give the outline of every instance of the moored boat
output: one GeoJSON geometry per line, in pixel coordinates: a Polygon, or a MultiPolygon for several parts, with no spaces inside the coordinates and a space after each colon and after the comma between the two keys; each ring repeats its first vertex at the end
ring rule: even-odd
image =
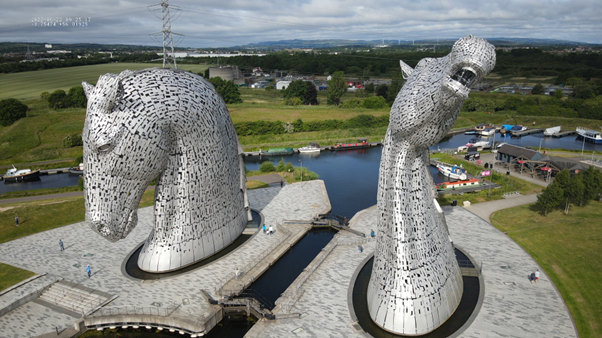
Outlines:
{"type": "Polygon", "coordinates": [[[342,143],[338,143],[330,147],[331,150],[335,150],[335,151],[339,150],[343,150],[358,149],[371,147],[369,142],[367,142],[368,138],[361,138],[363,139],[358,139],[358,143],[348,143],[346,144],[342,143]]]}
{"type": "Polygon", "coordinates": [[[440,162],[437,162],[437,168],[442,175],[455,179],[464,180],[466,180],[467,176],[464,168],[456,166],[455,165],[450,167],[450,166],[445,165],[440,162]]]}
{"type": "Polygon", "coordinates": [[[595,143],[597,144],[602,143],[602,134],[599,132],[580,127],[577,127],[576,130],[578,135],[577,139],[582,140],[586,142],[595,143]]]}
{"type": "Polygon", "coordinates": [[[302,153],[310,153],[319,152],[321,151],[320,146],[320,145],[314,142],[315,143],[308,144],[310,145],[298,149],[299,152],[302,153]]]}
{"type": "Polygon", "coordinates": [[[495,130],[495,126],[492,124],[486,123],[482,123],[480,124],[479,124],[474,128],[477,133],[484,131],[486,129],[491,129],[495,130]]]}
{"type": "Polygon", "coordinates": [[[3,178],[5,183],[24,182],[38,180],[40,175],[40,170],[23,169],[19,170],[13,166],[13,168],[9,169],[3,178]]]}
{"type": "Polygon", "coordinates": [[[269,156],[288,155],[293,154],[294,149],[292,148],[271,148],[267,150],[269,151],[261,151],[260,154],[262,155],[269,156]]]}
{"type": "Polygon", "coordinates": [[[454,190],[456,189],[470,187],[483,185],[484,184],[477,179],[467,179],[469,180],[464,180],[453,182],[444,182],[437,184],[436,185],[437,190],[454,190]]]}
{"type": "Polygon", "coordinates": [[[84,164],[82,163],[80,163],[78,167],[73,167],[69,168],[70,175],[71,174],[78,175],[82,175],[83,173],[84,168],[84,164]]]}
{"type": "Polygon", "coordinates": [[[557,127],[547,128],[544,132],[544,136],[552,136],[560,132],[561,130],[561,126],[555,126],[557,127]]]}
{"type": "Polygon", "coordinates": [[[495,134],[495,129],[491,128],[486,128],[480,132],[480,135],[485,136],[490,136],[494,134],[495,134]]]}

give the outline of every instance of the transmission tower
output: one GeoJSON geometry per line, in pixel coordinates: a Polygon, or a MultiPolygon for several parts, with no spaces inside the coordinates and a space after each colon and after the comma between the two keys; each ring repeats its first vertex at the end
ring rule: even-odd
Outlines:
{"type": "MultiPolygon", "coordinates": [[[[177,35],[183,37],[182,35],[171,31],[171,21],[169,0],[161,0],[160,4],[149,6],[149,10],[156,16],[161,19],[162,19],[163,27],[162,31],[157,33],[151,34],[152,37],[158,41],[162,36],[163,50],[163,68],[177,68],[176,59],[174,49],[173,35],[177,35]],[[158,15],[155,9],[159,9],[155,6],[160,6],[161,12],[161,16],[158,15]]],[[[171,6],[175,11],[179,11],[178,6],[171,6]]]]}

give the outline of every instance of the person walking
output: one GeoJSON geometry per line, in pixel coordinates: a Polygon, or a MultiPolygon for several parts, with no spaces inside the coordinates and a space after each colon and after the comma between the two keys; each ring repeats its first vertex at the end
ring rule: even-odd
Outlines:
{"type": "Polygon", "coordinates": [[[86,268],[86,271],[89,278],[91,277],[91,268],[89,263],[86,268]]]}
{"type": "Polygon", "coordinates": [[[266,234],[266,230],[267,230],[265,223],[263,226],[263,233],[266,234]]]}
{"type": "Polygon", "coordinates": [[[59,241],[60,251],[64,251],[64,242],[63,244],[62,239],[59,239],[59,241]]]}
{"type": "Polygon", "coordinates": [[[19,226],[19,220],[18,216],[15,216],[15,220],[16,226],[19,226]]]}
{"type": "Polygon", "coordinates": [[[282,179],[281,178],[280,185],[282,189],[284,183],[282,179]]]}
{"type": "Polygon", "coordinates": [[[236,267],[235,271],[235,275],[236,279],[238,279],[240,275],[240,272],[238,267],[236,267]]]}
{"type": "Polygon", "coordinates": [[[540,275],[540,271],[537,269],[535,273],[535,283],[538,283],[538,280],[540,275]]]}
{"type": "Polygon", "coordinates": [[[273,227],[270,225],[268,232],[269,235],[272,235],[274,232],[273,227]]]}

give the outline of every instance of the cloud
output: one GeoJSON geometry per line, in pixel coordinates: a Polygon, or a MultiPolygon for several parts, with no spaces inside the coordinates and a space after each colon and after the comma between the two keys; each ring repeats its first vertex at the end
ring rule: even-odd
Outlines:
{"type": "MultiPolygon", "coordinates": [[[[591,0],[495,0],[488,1],[466,0],[427,0],[419,2],[407,0],[377,0],[370,2],[363,0],[287,0],[276,3],[270,1],[224,0],[220,1],[172,0],[172,16],[178,16],[172,23],[172,31],[186,35],[180,46],[200,47],[237,45],[272,40],[299,39],[398,39],[407,40],[427,38],[454,39],[470,34],[486,37],[520,37],[562,39],[602,44],[602,2],[591,0]]],[[[0,41],[17,41],[71,43],[79,42],[160,45],[149,36],[162,30],[162,23],[147,7],[153,3],[137,0],[106,0],[102,1],[80,0],[64,0],[59,3],[39,0],[22,0],[5,4],[0,15],[0,41]],[[72,18],[91,17],[88,27],[32,27],[32,18],[72,18]]],[[[155,7],[154,13],[160,15],[159,7],[155,7]]]]}

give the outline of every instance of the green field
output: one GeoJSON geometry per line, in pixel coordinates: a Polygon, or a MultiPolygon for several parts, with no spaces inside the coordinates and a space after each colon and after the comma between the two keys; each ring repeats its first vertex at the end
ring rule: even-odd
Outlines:
{"type": "Polygon", "coordinates": [[[558,288],[572,315],[581,338],[602,337],[602,268],[602,202],[591,202],[586,207],[573,207],[568,216],[559,211],[555,211],[544,216],[534,211],[529,204],[496,212],[491,216],[492,224],[505,233],[525,249],[540,265],[558,288]]]}
{"type": "MultiPolygon", "coordinates": [[[[58,89],[62,89],[66,91],[72,87],[80,85],[84,81],[95,84],[100,76],[107,73],[119,73],[127,69],[132,70],[136,70],[153,67],[161,67],[159,63],[154,64],[144,63],[110,63],[106,64],[60,68],[27,72],[4,74],[0,74],[0,99],[11,98],[15,98],[23,100],[38,98],[42,92],[46,91],[51,92],[58,89]]],[[[209,67],[208,65],[188,64],[181,64],[178,68],[190,71],[196,73],[202,73],[209,67]]]]}
{"type": "Polygon", "coordinates": [[[15,267],[0,262],[0,291],[5,289],[22,281],[35,275],[35,273],[15,267]]]}

